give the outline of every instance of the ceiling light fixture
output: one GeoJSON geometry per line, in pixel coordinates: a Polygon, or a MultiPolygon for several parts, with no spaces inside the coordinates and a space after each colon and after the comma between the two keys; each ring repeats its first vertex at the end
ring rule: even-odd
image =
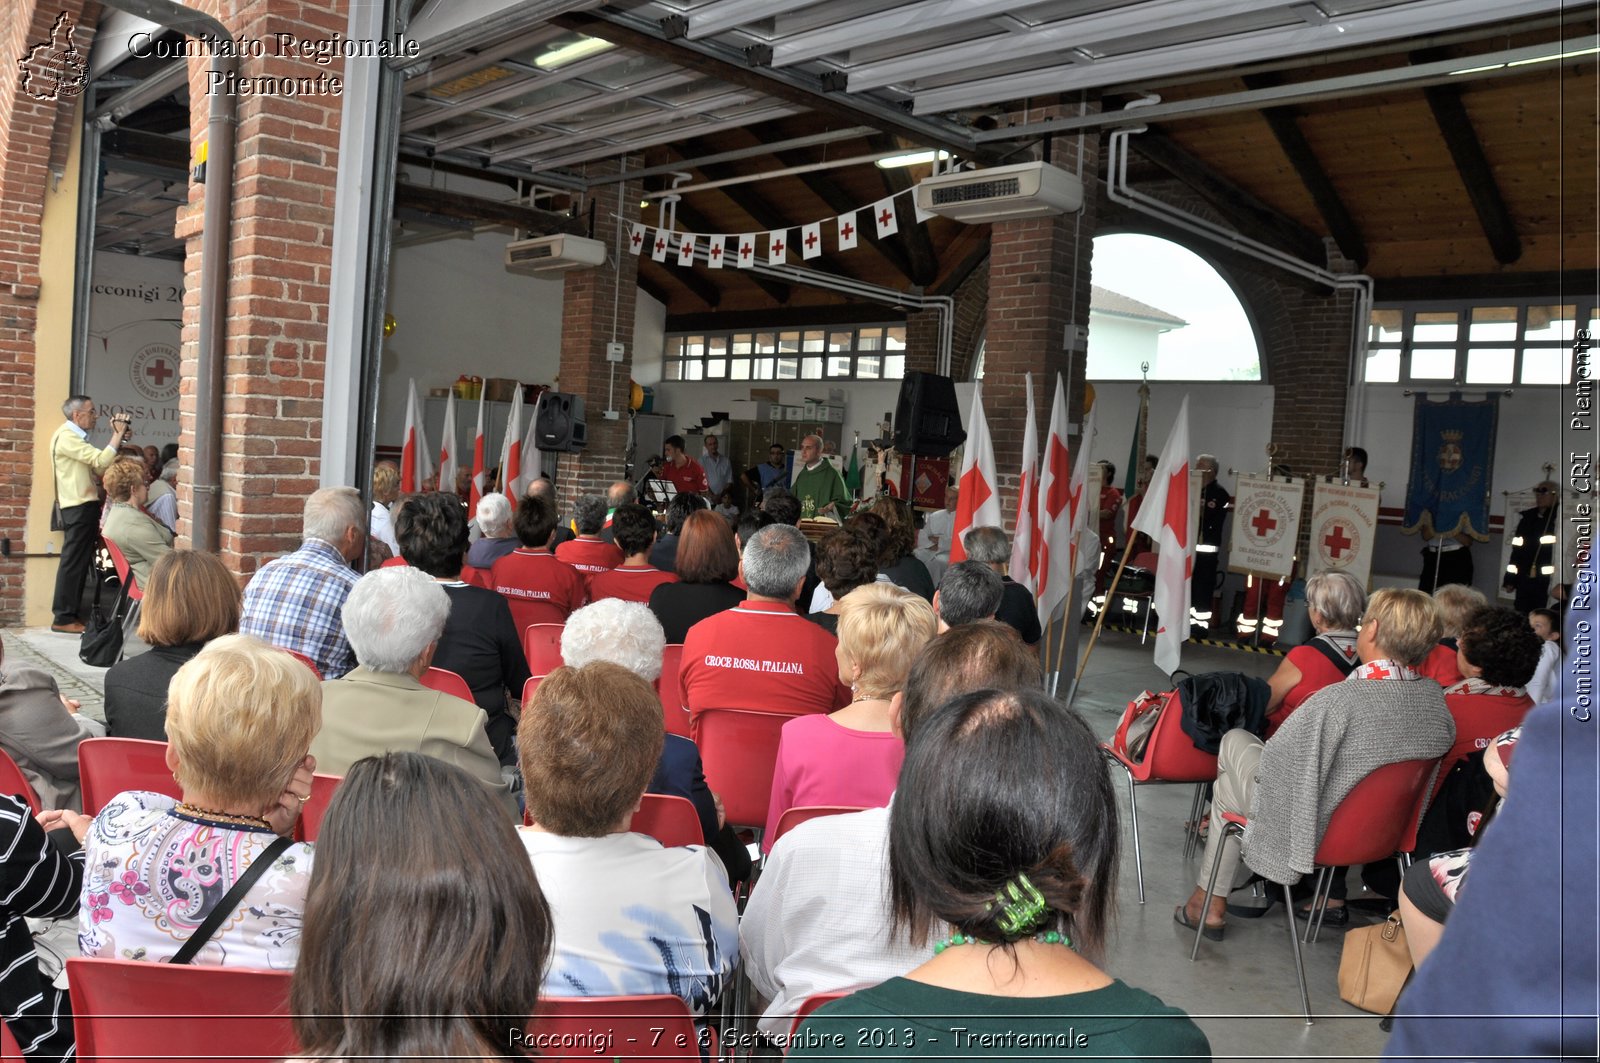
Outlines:
{"type": "Polygon", "coordinates": [[[928,150],[924,151],[896,155],[876,160],[876,166],[883,169],[903,168],[907,167],[948,161],[951,153],[941,150],[937,151],[928,150]]]}
{"type": "Polygon", "coordinates": [[[597,38],[583,36],[575,41],[546,52],[535,60],[535,66],[545,70],[554,70],[569,63],[582,59],[613,47],[612,42],[597,38]]]}
{"type": "Polygon", "coordinates": [[[1600,52],[1600,48],[1591,47],[1586,49],[1562,52],[1528,59],[1515,61],[1507,64],[1508,67],[1516,67],[1551,61],[1575,58],[1600,52]]]}

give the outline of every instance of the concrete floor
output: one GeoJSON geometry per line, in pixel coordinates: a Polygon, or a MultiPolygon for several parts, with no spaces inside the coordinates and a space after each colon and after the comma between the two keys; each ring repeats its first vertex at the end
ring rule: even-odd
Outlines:
{"type": "MultiPolygon", "coordinates": [[[[1303,947],[1315,1024],[1307,1028],[1300,1014],[1294,966],[1281,906],[1258,920],[1231,919],[1224,942],[1203,941],[1197,961],[1188,960],[1192,934],[1172,922],[1173,907],[1189,894],[1196,879],[1198,857],[1183,861],[1183,828],[1192,792],[1188,786],[1143,786],[1139,798],[1147,904],[1139,904],[1124,780],[1116,773],[1124,846],[1117,915],[1107,967],[1112,974],[1189,1012],[1209,1035],[1215,1060],[1374,1059],[1387,1038],[1379,1028],[1379,1018],[1344,1004],[1337,995],[1337,972],[1344,931],[1324,929],[1320,943],[1303,947]]],[[[1152,663],[1152,645],[1140,645],[1137,633],[1106,631],[1098,643],[1073,703],[1103,740],[1111,737],[1126,703],[1144,689],[1166,690],[1166,678],[1152,663]]],[[[85,713],[103,719],[103,669],[90,668],[77,660],[77,638],[34,629],[3,631],[7,659],[32,663],[56,674],[66,695],[80,699],[85,713]]],[[[1191,643],[1184,648],[1182,666],[1187,672],[1236,671],[1265,676],[1277,666],[1278,657],[1191,643]]],[[[1356,913],[1356,924],[1373,918],[1356,913]]]]}

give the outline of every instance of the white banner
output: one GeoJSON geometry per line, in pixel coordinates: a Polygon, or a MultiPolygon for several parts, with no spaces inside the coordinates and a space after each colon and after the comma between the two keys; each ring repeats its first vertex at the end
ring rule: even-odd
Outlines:
{"type": "Polygon", "coordinates": [[[1237,481],[1228,563],[1228,571],[1284,578],[1292,572],[1304,491],[1304,481],[1288,479],[1270,479],[1241,474],[1237,481]]]}
{"type": "Polygon", "coordinates": [[[132,444],[161,446],[178,439],[183,262],[97,251],[94,257],[85,390],[94,400],[101,418],[98,436],[109,431],[109,416],[125,412],[133,418],[132,444]]]}
{"type": "Polygon", "coordinates": [[[1374,545],[1376,540],[1381,491],[1375,487],[1363,487],[1357,484],[1319,482],[1316,486],[1309,547],[1310,559],[1308,574],[1330,571],[1344,571],[1355,577],[1366,588],[1369,584],[1374,545]]]}

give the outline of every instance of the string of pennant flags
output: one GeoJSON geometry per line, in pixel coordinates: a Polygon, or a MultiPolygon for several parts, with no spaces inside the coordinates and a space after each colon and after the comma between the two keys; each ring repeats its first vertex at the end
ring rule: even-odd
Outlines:
{"type": "MultiPolygon", "coordinates": [[[[803,259],[814,259],[823,253],[823,227],[831,220],[825,218],[805,224],[764,232],[710,234],[687,232],[649,226],[642,222],[632,222],[628,247],[632,255],[639,256],[648,251],[652,260],[665,263],[675,259],[678,266],[693,266],[699,253],[704,249],[704,261],[710,268],[719,269],[731,261],[735,268],[751,268],[761,261],[768,265],[782,265],[791,251],[798,249],[803,259]],[[758,243],[765,237],[765,258],[758,257],[758,243]],[[791,243],[790,234],[799,230],[799,242],[791,243]]],[[[836,251],[855,250],[860,234],[857,218],[861,210],[870,209],[877,240],[882,240],[899,233],[900,212],[894,202],[902,192],[831,218],[836,251]]],[[[922,224],[935,215],[921,209],[912,193],[912,204],[916,224],[922,224]]]]}

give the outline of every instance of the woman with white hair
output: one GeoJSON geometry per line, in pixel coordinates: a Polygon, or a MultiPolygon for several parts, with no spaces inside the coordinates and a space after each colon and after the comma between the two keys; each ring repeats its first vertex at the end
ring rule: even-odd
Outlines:
{"type": "Polygon", "coordinates": [[[1268,680],[1272,693],[1268,706],[1266,737],[1270,737],[1307,698],[1317,691],[1348,676],[1358,662],[1356,646],[1357,630],[1366,602],[1366,594],[1359,581],[1349,573],[1329,571],[1312,576],[1306,583],[1306,593],[1309,616],[1316,636],[1305,644],[1291,649],[1268,680]]]}
{"type": "MultiPolygon", "coordinates": [[[[562,663],[575,669],[600,660],[618,665],[654,684],[661,676],[665,643],[663,627],[646,604],[605,598],[571,613],[561,637],[562,663]]],[[[662,752],[646,793],[681,797],[692,802],[698,813],[703,834],[728,870],[730,884],[747,879],[752,865],[748,850],[740,843],[735,832],[724,823],[720,801],[707,784],[696,744],[680,735],[666,734],[662,752]]]]}
{"type": "Polygon", "coordinates": [[[506,495],[494,491],[481,497],[474,517],[481,536],[469,546],[465,561],[466,566],[486,570],[490,570],[496,560],[514,551],[520,544],[513,525],[514,509],[506,495]]]}
{"type": "Polygon", "coordinates": [[[323,683],[323,725],[311,746],[325,773],[342,775],[358,760],[392,751],[420,752],[461,767],[485,784],[513,819],[517,811],[488,736],[486,711],[471,702],[427,688],[420,681],[429,669],[453,606],[444,588],[422,571],[411,567],[390,567],[365,574],[350,593],[343,610],[344,627],[360,665],[343,678],[323,683]]]}

